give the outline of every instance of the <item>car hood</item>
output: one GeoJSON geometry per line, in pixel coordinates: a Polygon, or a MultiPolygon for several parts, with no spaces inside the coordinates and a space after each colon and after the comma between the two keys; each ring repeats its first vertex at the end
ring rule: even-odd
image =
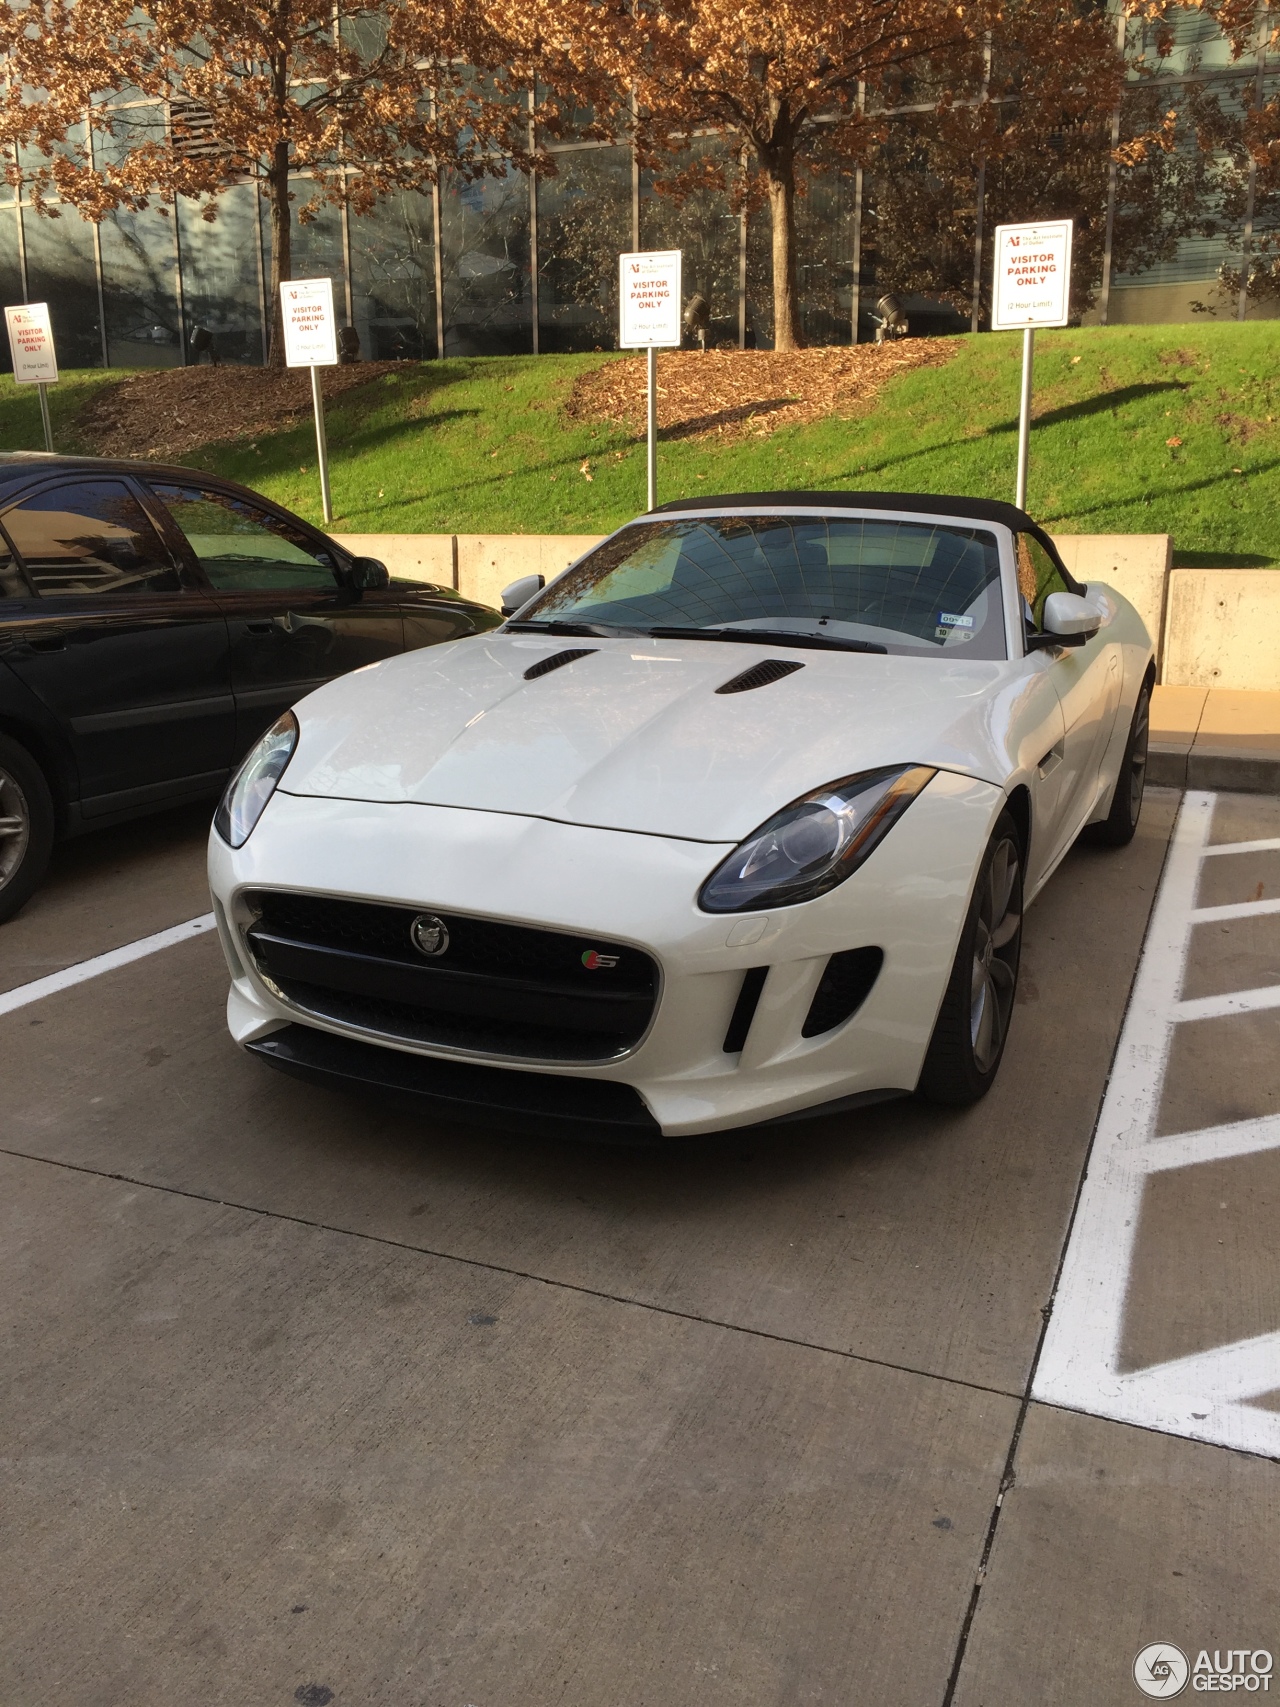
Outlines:
{"type": "Polygon", "coordinates": [[[479,809],[711,842],[736,842],[794,797],[838,778],[879,766],[918,761],[1000,783],[1008,769],[999,734],[1008,724],[1007,696],[1017,688],[1014,665],[695,641],[560,639],[497,632],[415,652],[341,677],[299,703],[300,742],[280,786],[289,794],[479,809]],[[715,690],[766,658],[804,666],[758,689],[720,694],[715,690]],[[581,647],[591,654],[526,681],[525,671],[556,654],[581,647]]]}

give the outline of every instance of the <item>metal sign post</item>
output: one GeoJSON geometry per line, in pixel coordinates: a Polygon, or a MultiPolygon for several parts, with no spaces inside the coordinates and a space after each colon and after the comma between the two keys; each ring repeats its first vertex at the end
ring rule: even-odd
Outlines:
{"type": "Polygon", "coordinates": [[[657,350],[662,347],[679,347],[681,341],[682,251],[627,253],[620,255],[620,349],[644,348],[647,352],[647,508],[651,511],[657,507],[657,350]]]}
{"type": "Polygon", "coordinates": [[[47,391],[48,384],[58,382],[59,376],[48,305],[40,303],[5,307],[5,313],[15,383],[37,385],[46,452],[54,451],[47,391]]]}
{"type": "Polygon", "coordinates": [[[336,322],[334,314],[332,280],[325,277],[282,282],[280,287],[283,317],[286,362],[289,367],[308,366],[311,370],[311,382],[323,515],[326,525],[333,520],[329,478],[327,444],[319,372],[320,367],[338,365],[336,322]]]}
{"type": "Polygon", "coordinates": [[[1065,327],[1068,322],[1073,221],[1067,220],[1030,224],[997,226],[994,235],[994,266],[992,330],[1022,329],[1023,346],[1015,504],[1021,509],[1026,505],[1035,331],[1038,326],[1065,327]]]}

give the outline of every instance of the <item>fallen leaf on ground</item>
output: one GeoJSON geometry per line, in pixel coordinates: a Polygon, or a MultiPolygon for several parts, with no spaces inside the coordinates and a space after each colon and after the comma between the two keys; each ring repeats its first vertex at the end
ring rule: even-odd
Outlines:
{"type": "MultiPolygon", "coordinates": [[[[664,438],[717,436],[728,440],[747,435],[767,437],[779,426],[806,423],[832,414],[864,412],[890,377],[912,369],[943,364],[958,350],[957,340],[946,338],[899,339],[892,344],[826,347],[790,352],[729,350],[663,352],[659,360],[659,426],[664,438]]],[[[643,357],[610,362],[581,376],[565,410],[571,419],[597,421],[603,416],[643,433],[646,407],[646,364],[643,357]]]]}
{"type": "MultiPolygon", "coordinates": [[[[227,366],[151,370],[104,386],[77,411],[75,426],[89,448],[99,454],[178,461],[203,444],[244,441],[256,452],[258,437],[300,424],[312,414],[310,380],[303,370],[227,366]]],[[[323,370],[322,387],[324,399],[330,403],[343,393],[413,368],[411,364],[371,361],[323,370]]]]}

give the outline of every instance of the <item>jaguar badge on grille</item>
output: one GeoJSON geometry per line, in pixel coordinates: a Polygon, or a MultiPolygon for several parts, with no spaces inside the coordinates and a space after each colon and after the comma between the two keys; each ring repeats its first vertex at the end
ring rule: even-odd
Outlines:
{"type": "Polygon", "coordinates": [[[411,941],[418,951],[429,957],[438,957],[448,950],[450,939],[449,931],[443,920],[433,915],[421,914],[413,919],[410,928],[411,941]]]}
{"type": "Polygon", "coordinates": [[[588,950],[581,955],[581,962],[587,970],[612,969],[618,965],[619,957],[615,955],[601,954],[594,950],[588,950]]]}

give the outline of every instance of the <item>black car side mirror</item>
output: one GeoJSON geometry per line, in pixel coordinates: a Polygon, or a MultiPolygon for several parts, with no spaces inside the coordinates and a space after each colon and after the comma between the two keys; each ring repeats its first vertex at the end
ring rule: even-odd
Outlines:
{"type": "Polygon", "coordinates": [[[349,583],[355,590],[362,591],[386,590],[390,585],[390,576],[386,565],[379,560],[368,556],[355,557],[351,562],[349,570],[349,583]]]}

